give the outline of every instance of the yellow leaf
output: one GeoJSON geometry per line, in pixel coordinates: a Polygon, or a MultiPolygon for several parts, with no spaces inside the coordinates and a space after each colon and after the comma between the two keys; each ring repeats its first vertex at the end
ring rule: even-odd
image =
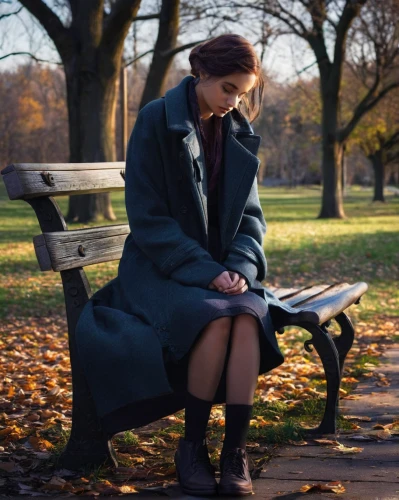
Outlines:
{"type": "Polygon", "coordinates": [[[30,436],[28,440],[28,441],[35,451],[44,451],[52,448],[54,446],[50,442],[42,438],[33,436],[30,436]]]}
{"type": "Polygon", "coordinates": [[[333,446],[335,447],[331,448],[342,453],[346,454],[359,453],[363,451],[363,448],[357,447],[348,447],[340,443],[339,442],[338,446],[333,446]]]}

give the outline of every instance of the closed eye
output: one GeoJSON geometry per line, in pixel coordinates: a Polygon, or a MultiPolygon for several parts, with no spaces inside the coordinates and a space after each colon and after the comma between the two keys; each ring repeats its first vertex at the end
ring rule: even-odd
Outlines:
{"type": "MultiPolygon", "coordinates": [[[[232,91],[229,91],[226,87],[222,86],[224,92],[228,94],[232,93],[230,92],[232,91]]],[[[244,94],[243,92],[240,97],[241,99],[244,95],[248,94],[244,92],[244,94]]]]}

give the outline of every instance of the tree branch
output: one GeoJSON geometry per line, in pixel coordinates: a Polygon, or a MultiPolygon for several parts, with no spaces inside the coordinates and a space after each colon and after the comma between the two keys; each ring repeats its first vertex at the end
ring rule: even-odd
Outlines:
{"type": "Polygon", "coordinates": [[[41,59],[29,52],[23,52],[25,51],[21,52],[14,52],[1,56],[0,55],[0,60],[2,60],[12,56],[25,55],[27,55],[37,62],[41,63],[45,63],[61,65],[63,64],[60,62],[51,61],[47,60],[41,59]]]}
{"type": "Polygon", "coordinates": [[[396,130],[387,141],[386,141],[384,146],[387,151],[388,151],[393,148],[393,147],[399,143],[399,130],[396,130]]]}
{"type": "Polygon", "coordinates": [[[188,43],[187,44],[176,47],[168,51],[161,53],[162,56],[167,57],[171,57],[178,53],[179,53],[187,49],[191,48],[200,43],[207,41],[209,39],[205,39],[197,41],[188,43]]]}
{"type": "Polygon", "coordinates": [[[151,49],[147,51],[134,58],[129,61],[125,63],[123,67],[127,67],[134,63],[136,61],[148,54],[154,52],[154,49],[151,49]]]}
{"type": "Polygon", "coordinates": [[[153,14],[143,15],[137,16],[133,18],[133,22],[140,21],[148,20],[153,19],[159,19],[160,15],[159,13],[155,13],[153,14]]]}
{"type": "Polygon", "coordinates": [[[0,15],[0,20],[1,20],[8,17],[19,14],[23,8],[24,7],[20,7],[17,11],[11,13],[0,15]]]}
{"type": "Polygon", "coordinates": [[[119,49],[125,38],[131,24],[135,18],[140,5],[140,0],[117,0],[112,6],[111,11],[108,16],[104,20],[103,35],[101,45],[103,49],[110,52],[114,52],[118,47],[119,49]]]}
{"type": "Polygon", "coordinates": [[[344,8],[338,23],[336,30],[337,34],[334,49],[334,56],[333,63],[336,68],[341,68],[344,57],[345,51],[345,44],[348,31],[353,21],[358,15],[361,8],[366,2],[368,0],[352,0],[347,2],[344,8]]]}
{"type": "Polygon", "coordinates": [[[355,110],[351,119],[345,127],[338,131],[337,136],[338,140],[341,142],[345,141],[363,116],[364,115],[378,104],[382,98],[395,88],[399,88],[399,82],[394,82],[387,86],[383,89],[372,99],[369,98],[375,93],[370,90],[362,101],[358,105],[355,110]]]}
{"type": "Polygon", "coordinates": [[[233,2],[228,6],[235,8],[248,8],[261,11],[266,13],[278,19],[284,23],[297,35],[302,38],[307,39],[308,33],[307,29],[300,19],[295,16],[291,13],[282,7],[278,1],[277,3],[280,10],[268,6],[268,2],[266,1],[261,5],[262,6],[250,3],[246,4],[242,4],[237,2],[233,2]],[[297,25],[293,24],[297,22],[297,25]]]}
{"type": "Polygon", "coordinates": [[[63,61],[68,54],[68,48],[73,41],[70,35],[69,29],[65,28],[58,16],[41,0],[19,0],[22,5],[37,19],[44,28],[54,43],[63,61]]]}

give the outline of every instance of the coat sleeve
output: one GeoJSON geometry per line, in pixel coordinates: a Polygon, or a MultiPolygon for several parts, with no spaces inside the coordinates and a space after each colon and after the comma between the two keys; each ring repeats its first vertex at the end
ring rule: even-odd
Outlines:
{"type": "Polygon", "coordinates": [[[207,288],[212,280],[227,269],[215,261],[207,251],[194,239],[188,236],[182,229],[177,220],[172,217],[168,205],[162,155],[152,112],[154,101],[140,110],[128,144],[125,177],[125,197],[126,209],[131,233],[137,245],[158,268],[165,275],[185,285],[207,288]]]}
{"type": "Polygon", "coordinates": [[[256,176],[249,194],[238,230],[233,240],[227,249],[227,257],[222,263],[227,269],[242,274],[246,279],[249,288],[253,285],[255,279],[262,281],[266,278],[267,264],[263,248],[263,239],[266,233],[266,223],[260,203],[258,194],[257,181],[256,176]]]}

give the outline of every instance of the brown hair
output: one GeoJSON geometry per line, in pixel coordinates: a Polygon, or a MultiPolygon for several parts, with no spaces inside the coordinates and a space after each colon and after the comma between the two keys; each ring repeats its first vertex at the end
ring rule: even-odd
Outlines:
{"type": "Polygon", "coordinates": [[[196,77],[200,77],[200,73],[205,73],[212,77],[220,77],[235,73],[247,73],[256,75],[255,83],[248,95],[243,97],[238,106],[238,109],[251,123],[259,116],[262,102],[264,87],[264,81],[262,73],[260,61],[252,44],[243,37],[237,34],[223,34],[195,46],[191,51],[189,57],[189,61],[191,65],[191,74],[196,77]]]}

